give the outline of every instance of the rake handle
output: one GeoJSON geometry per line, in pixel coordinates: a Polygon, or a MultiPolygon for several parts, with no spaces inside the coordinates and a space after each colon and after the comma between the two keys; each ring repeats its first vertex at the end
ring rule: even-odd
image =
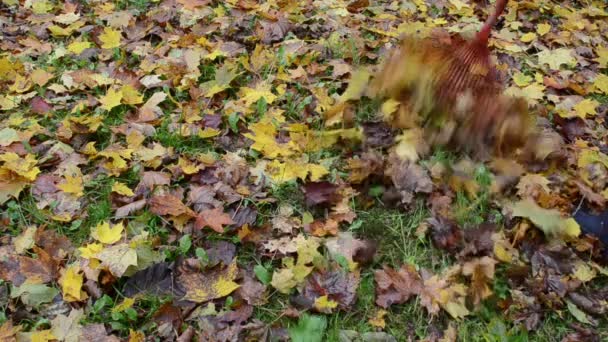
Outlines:
{"type": "Polygon", "coordinates": [[[508,0],[497,0],[495,4],[495,9],[493,13],[487,18],[484,24],[478,34],[478,38],[480,42],[486,43],[489,38],[491,30],[496,23],[501,14],[503,13],[506,6],[508,0]]]}

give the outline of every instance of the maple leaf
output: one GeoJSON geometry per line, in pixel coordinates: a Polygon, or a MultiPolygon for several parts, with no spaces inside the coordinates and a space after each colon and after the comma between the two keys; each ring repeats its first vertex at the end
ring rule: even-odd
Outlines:
{"type": "Polygon", "coordinates": [[[77,55],[79,55],[86,49],[91,47],[92,45],[90,42],[86,41],[74,41],[67,46],[68,51],[69,51],[77,55]]]}
{"type": "Polygon", "coordinates": [[[574,106],[574,110],[575,110],[577,115],[584,119],[585,119],[587,115],[592,116],[596,114],[596,108],[601,104],[597,101],[592,99],[585,99],[578,103],[574,106]]]}
{"type": "Polygon", "coordinates": [[[575,66],[577,62],[575,57],[573,57],[573,50],[565,48],[560,48],[553,50],[543,50],[537,54],[540,64],[548,64],[550,68],[555,70],[559,70],[561,65],[575,66]]]}
{"type": "Polygon", "coordinates": [[[566,219],[561,217],[561,214],[556,210],[545,209],[537,205],[533,200],[527,198],[511,205],[511,209],[514,217],[523,217],[528,219],[543,231],[547,236],[570,237],[577,237],[580,233],[580,228],[574,219],[570,218],[566,219]]]}
{"type": "Polygon", "coordinates": [[[83,309],[72,309],[69,315],[60,314],[53,318],[51,322],[51,331],[53,335],[56,339],[60,341],[73,342],[80,341],[82,337],[82,327],[80,324],[80,320],[84,317],[84,313],[83,309]]]}
{"type": "Polygon", "coordinates": [[[138,255],[136,250],[126,243],[114,245],[105,248],[94,257],[102,261],[102,266],[106,266],[114,276],[119,277],[123,276],[129,267],[134,266],[138,266],[138,255]]]}
{"type": "Polygon", "coordinates": [[[115,48],[120,47],[121,43],[121,31],[116,30],[110,27],[105,27],[103,33],[99,35],[98,39],[102,42],[101,47],[105,49],[111,49],[115,48]]]}
{"type": "Polygon", "coordinates": [[[537,30],[536,30],[539,35],[542,36],[549,32],[550,32],[551,28],[552,28],[550,24],[544,23],[540,23],[542,24],[537,25],[537,30]]]}
{"type": "Polygon", "coordinates": [[[11,298],[19,298],[25,305],[37,308],[42,304],[51,302],[60,291],[56,289],[43,284],[23,284],[18,287],[13,287],[11,290],[11,298]]]}
{"type": "Polygon", "coordinates": [[[117,224],[112,227],[111,228],[109,222],[105,221],[98,224],[91,232],[91,236],[98,241],[105,244],[112,244],[120,240],[122,236],[122,233],[124,229],[122,222],[117,224]]]}
{"type": "Polygon", "coordinates": [[[122,102],[126,104],[133,105],[143,103],[143,95],[138,92],[133,86],[126,84],[128,85],[123,85],[120,90],[120,91],[122,95],[122,102]]]}
{"type": "Polygon", "coordinates": [[[255,103],[263,97],[268,104],[273,103],[278,97],[271,92],[271,84],[264,82],[258,84],[256,88],[244,87],[240,88],[240,92],[241,100],[244,101],[245,106],[249,107],[251,104],[255,103]]]}
{"type": "Polygon", "coordinates": [[[376,304],[384,308],[386,308],[393,304],[399,304],[404,303],[413,295],[417,295],[421,293],[422,280],[413,266],[405,263],[398,271],[385,266],[382,270],[375,270],[374,277],[377,284],[376,291],[376,304]]]}
{"type": "Polygon", "coordinates": [[[65,270],[59,281],[62,287],[62,291],[65,301],[80,301],[84,300],[88,297],[86,293],[82,290],[83,280],[83,274],[80,274],[80,269],[77,265],[72,265],[65,270]]]}
{"type": "Polygon", "coordinates": [[[469,314],[469,312],[465,305],[466,287],[461,284],[449,284],[447,279],[436,275],[434,275],[425,279],[420,294],[420,303],[426,308],[428,312],[434,315],[438,313],[440,308],[442,308],[448,312],[453,318],[461,318],[469,314]]]}
{"type": "Polygon", "coordinates": [[[236,66],[232,64],[226,63],[216,70],[215,76],[214,80],[205,82],[200,85],[201,89],[206,97],[212,97],[216,94],[221,92],[226,89],[230,88],[230,83],[240,74],[236,72],[236,66]]]}
{"type": "Polygon", "coordinates": [[[608,94],[608,75],[603,74],[599,74],[596,78],[593,84],[594,88],[598,91],[605,94],[608,94]]]}
{"type": "Polygon", "coordinates": [[[22,158],[14,152],[9,152],[0,154],[0,161],[4,162],[2,166],[0,166],[0,170],[6,170],[11,171],[29,181],[34,181],[39,173],[41,172],[39,168],[35,166],[37,163],[35,156],[31,154],[26,154],[24,158],[22,158]]]}
{"type": "Polygon", "coordinates": [[[65,175],[65,182],[57,185],[57,188],[67,193],[72,194],[78,198],[84,196],[84,189],[83,180],[81,175],[74,175],[76,176],[69,175],[65,175]]]}
{"type": "Polygon", "coordinates": [[[496,262],[493,258],[485,256],[483,257],[474,259],[463,264],[462,269],[462,274],[471,277],[471,284],[470,291],[472,295],[474,305],[477,306],[485,299],[492,295],[492,291],[489,285],[490,285],[494,277],[495,266],[496,262]]]}
{"type": "Polygon", "coordinates": [[[196,229],[201,229],[205,227],[208,227],[219,233],[224,233],[224,225],[234,224],[234,222],[228,214],[224,213],[222,208],[215,208],[202,211],[197,217],[195,224],[196,229]]]}
{"type": "Polygon", "coordinates": [[[180,199],[172,195],[162,195],[158,196],[155,196],[150,199],[148,204],[150,205],[150,211],[158,215],[167,215],[176,216],[185,215],[193,217],[197,215],[193,211],[184,205],[180,199]]]}
{"type": "Polygon", "coordinates": [[[121,195],[130,197],[135,195],[133,191],[125,184],[121,182],[114,182],[112,186],[112,191],[121,195]]]}
{"type": "Polygon", "coordinates": [[[203,273],[199,272],[192,272],[184,273],[179,276],[179,280],[184,288],[186,289],[186,293],[183,299],[201,303],[218,298],[225,297],[240,287],[240,285],[234,282],[238,273],[238,266],[235,258],[227,267],[219,268],[212,271],[203,273]]]}
{"type": "Polygon", "coordinates": [[[103,105],[100,107],[108,111],[121,104],[121,99],[122,101],[123,94],[121,91],[110,88],[107,92],[103,97],[98,100],[103,105]]]}
{"type": "Polygon", "coordinates": [[[14,326],[11,319],[9,319],[3,323],[0,327],[0,340],[8,342],[15,342],[17,341],[16,334],[20,331],[22,327],[20,326],[14,326]]]}

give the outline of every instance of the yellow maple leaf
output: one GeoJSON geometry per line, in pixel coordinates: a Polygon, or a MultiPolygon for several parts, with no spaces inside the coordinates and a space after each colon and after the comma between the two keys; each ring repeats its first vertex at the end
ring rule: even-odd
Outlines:
{"type": "Polygon", "coordinates": [[[91,43],[87,41],[74,41],[67,46],[68,51],[69,51],[77,55],[79,55],[86,49],[91,47],[91,43]]]}
{"type": "Polygon", "coordinates": [[[78,198],[84,196],[84,188],[82,176],[78,175],[73,176],[71,175],[66,175],[65,182],[57,185],[57,187],[64,192],[74,194],[78,198]]]}
{"type": "Polygon", "coordinates": [[[560,65],[574,66],[577,64],[577,60],[573,55],[573,50],[566,48],[560,48],[552,50],[547,49],[542,51],[537,54],[538,58],[540,64],[548,64],[550,68],[556,70],[560,70],[560,65]]]}
{"type": "Polygon", "coordinates": [[[48,342],[54,340],[56,340],[56,338],[53,334],[51,329],[46,329],[48,330],[42,330],[33,332],[30,336],[29,338],[31,342],[48,342]]]}
{"type": "Polygon", "coordinates": [[[520,37],[520,41],[527,43],[531,42],[537,38],[537,37],[536,33],[532,32],[528,32],[520,37]]]}
{"type": "Polygon", "coordinates": [[[103,105],[100,107],[106,110],[109,111],[113,108],[121,104],[121,102],[123,95],[122,91],[118,91],[113,89],[109,89],[105,95],[101,98],[100,97],[99,102],[103,105]]]}
{"type": "Polygon", "coordinates": [[[51,1],[45,0],[38,0],[36,1],[32,1],[31,3],[31,7],[34,14],[45,14],[52,10],[53,8],[53,4],[51,1]]]}
{"type": "Polygon", "coordinates": [[[271,84],[263,82],[258,84],[256,88],[242,87],[240,90],[241,101],[242,99],[247,107],[256,102],[262,98],[265,98],[266,103],[271,104],[278,97],[272,93],[271,88],[271,84]]]}
{"type": "Polygon", "coordinates": [[[297,281],[296,281],[292,270],[288,268],[284,268],[277,271],[275,270],[273,274],[272,279],[270,284],[281,293],[285,294],[289,293],[291,289],[297,285],[297,281]]]}
{"type": "Polygon", "coordinates": [[[520,72],[517,73],[513,75],[513,80],[516,85],[520,87],[524,87],[529,85],[532,80],[532,77],[528,75],[526,75],[520,72]]]}
{"type": "Polygon", "coordinates": [[[112,192],[114,192],[124,196],[134,196],[134,192],[125,184],[117,181],[112,186],[112,192]]]}
{"type": "Polygon", "coordinates": [[[78,301],[86,299],[86,294],[82,290],[83,280],[83,276],[80,272],[80,268],[76,265],[72,265],[66,269],[59,281],[62,287],[62,292],[64,296],[64,300],[71,301],[78,301]]]}
{"type": "Polygon", "coordinates": [[[197,173],[200,169],[200,166],[197,165],[191,161],[187,159],[179,157],[178,161],[178,165],[184,173],[185,174],[189,175],[197,173]]]}
{"type": "Polygon", "coordinates": [[[251,145],[251,148],[262,153],[265,156],[272,159],[281,156],[288,156],[293,154],[293,142],[282,144],[278,143],[275,138],[277,131],[272,123],[260,121],[249,126],[251,133],[245,133],[244,136],[254,141],[254,144],[251,145]]]}
{"type": "Polygon", "coordinates": [[[308,163],[306,166],[307,169],[310,174],[310,180],[314,182],[314,181],[318,181],[324,176],[330,173],[328,169],[321,165],[308,163]]]}
{"type": "Polygon", "coordinates": [[[129,338],[128,342],[144,342],[145,340],[145,335],[143,332],[134,330],[133,329],[129,329],[130,335],[129,333],[129,338]]]}
{"type": "Polygon", "coordinates": [[[537,26],[537,30],[536,30],[539,35],[542,36],[549,32],[551,30],[551,26],[550,24],[542,23],[537,26]]]}
{"type": "Polygon", "coordinates": [[[107,244],[112,244],[120,240],[122,236],[122,233],[124,229],[122,222],[115,225],[111,228],[109,222],[105,221],[98,224],[91,232],[91,236],[98,241],[107,244]]]}
{"type": "Polygon", "coordinates": [[[138,92],[133,86],[126,84],[128,85],[124,85],[121,89],[122,95],[122,102],[125,104],[133,105],[143,103],[143,95],[138,92]]]}
{"type": "Polygon", "coordinates": [[[220,130],[208,127],[203,128],[205,129],[199,129],[197,136],[204,139],[214,137],[220,134],[221,132],[220,130]]]}
{"type": "Polygon", "coordinates": [[[90,244],[89,244],[84,247],[79,247],[78,249],[80,252],[80,257],[87,259],[94,258],[97,254],[103,250],[103,245],[99,243],[92,243],[90,244]]]}
{"type": "Polygon", "coordinates": [[[29,181],[34,181],[40,172],[40,168],[36,167],[37,161],[34,155],[28,154],[23,158],[13,152],[8,152],[0,155],[0,161],[4,161],[4,164],[0,166],[0,170],[5,169],[13,172],[20,176],[29,181]]]}
{"type": "Polygon", "coordinates": [[[103,33],[99,35],[99,39],[102,43],[101,47],[105,49],[111,49],[115,48],[120,47],[121,39],[121,31],[109,27],[105,27],[103,33]]]}
{"type": "Polygon", "coordinates": [[[123,302],[117,305],[113,308],[111,309],[112,313],[117,313],[122,312],[131,307],[132,307],[135,302],[134,298],[130,298],[128,297],[124,299],[123,302]]]}
{"type": "Polygon", "coordinates": [[[325,313],[331,313],[333,309],[334,309],[339,305],[336,301],[328,299],[328,295],[325,295],[318,297],[315,299],[314,306],[318,311],[325,313]]]}
{"type": "Polygon", "coordinates": [[[608,67],[608,46],[600,46],[596,48],[596,53],[598,57],[594,59],[599,65],[602,69],[608,67]]]}
{"type": "Polygon", "coordinates": [[[596,78],[593,84],[595,89],[602,93],[607,94],[608,94],[608,75],[603,74],[599,74],[596,78]]]}
{"type": "Polygon", "coordinates": [[[376,313],[373,317],[368,320],[369,324],[377,328],[384,329],[386,325],[384,318],[388,312],[388,311],[381,309],[376,312],[376,313]]]}
{"type": "Polygon", "coordinates": [[[597,101],[592,99],[585,99],[580,102],[574,106],[574,109],[577,115],[584,119],[587,115],[591,115],[592,116],[596,114],[596,108],[601,104],[597,101]]]}

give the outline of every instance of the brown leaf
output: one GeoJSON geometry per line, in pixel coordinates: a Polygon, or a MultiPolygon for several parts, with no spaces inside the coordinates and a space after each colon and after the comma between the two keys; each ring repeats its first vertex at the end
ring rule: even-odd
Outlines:
{"type": "Polygon", "coordinates": [[[308,302],[314,303],[316,299],[322,296],[327,296],[329,300],[337,302],[340,309],[347,310],[351,308],[355,301],[356,297],[356,293],[360,280],[359,272],[347,272],[341,269],[327,271],[316,271],[309,276],[302,292],[302,296],[306,298],[308,302]]]}
{"type": "Polygon", "coordinates": [[[349,12],[354,13],[358,13],[362,11],[367,7],[369,6],[369,0],[355,0],[348,4],[347,9],[349,12]]]}
{"type": "Polygon", "coordinates": [[[16,334],[21,330],[21,326],[13,326],[12,319],[11,321],[10,319],[0,326],[0,341],[7,342],[15,342],[17,341],[16,334]]]}
{"type": "Polygon", "coordinates": [[[163,216],[166,215],[174,216],[187,215],[193,217],[197,215],[189,208],[184,205],[180,199],[175,196],[171,195],[161,195],[153,197],[149,200],[150,210],[152,213],[163,216]]]}
{"type": "Polygon", "coordinates": [[[376,152],[365,152],[358,158],[351,158],[347,160],[348,166],[349,171],[350,169],[349,178],[349,182],[357,184],[361,183],[371,175],[376,174],[382,174],[383,160],[383,156],[376,152]]]}
{"type": "Polygon", "coordinates": [[[46,229],[42,227],[36,231],[35,237],[35,241],[36,245],[40,247],[44,250],[53,258],[57,260],[65,258],[68,254],[72,252],[74,248],[71,243],[71,242],[66,236],[60,235],[55,231],[46,229]]]}
{"type": "Polygon", "coordinates": [[[44,114],[50,112],[53,108],[42,98],[38,96],[37,96],[32,99],[30,104],[32,109],[32,112],[39,114],[44,114]]]}
{"type": "Polygon", "coordinates": [[[376,304],[384,308],[386,308],[393,304],[398,304],[405,303],[413,295],[420,294],[422,287],[422,281],[418,273],[415,269],[413,265],[405,264],[397,271],[386,266],[381,270],[377,270],[373,273],[377,284],[376,291],[376,304]]]}
{"type": "Polygon", "coordinates": [[[266,292],[267,287],[263,284],[248,274],[245,274],[241,285],[237,291],[236,291],[248,304],[257,306],[258,305],[263,305],[267,303],[266,292]]]}
{"type": "Polygon", "coordinates": [[[339,232],[337,236],[326,240],[325,245],[333,259],[343,257],[350,261],[358,262],[359,266],[364,266],[370,264],[373,260],[377,248],[377,244],[375,241],[367,240],[361,240],[357,239],[349,232],[339,232]]]}
{"type": "Polygon", "coordinates": [[[258,30],[258,36],[264,44],[270,44],[281,41],[285,36],[292,28],[292,25],[289,20],[282,16],[275,21],[271,21],[265,20],[260,21],[260,27],[258,30]]]}
{"type": "Polygon", "coordinates": [[[302,190],[305,196],[307,206],[311,206],[323,204],[327,204],[335,200],[337,190],[338,186],[332,183],[325,181],[320,182],[309,182],[302,186],[302,190]]]}
{"type": "Polygon", "coordinates": [[[34,251],[38,254],[38,260],[30,257],[10,255],[7,259],[0,261],[0,279],[11,282],[15,286],[21,286],[26,280],[33,282],[47,283],[57,278],[57,264],[45,251],[37,247],[34,247],[34,251]]]}
{"type": "MultiPolygon", "coordinates": [[[[184,299],[198,303],[202,303],[211,300],[227,296],[240,286],[233,281],[237,277],[238,271],[238,267],[235,258],[228,266],[215,268],[211,271],[203,272],[194,269],[186,272],[182,272],[178,277],[177,281],[185,288],[186,292],[184,299]]],[[[194,261],[198,264],[198,259],[194,261]]]]}
{"type": "Polygon", "coordinates": [[[375,148],[380,148],[392,146],[394,142],[394,132],[392,128],[383,122],[368,122],[363,125],[363,127],[365,138],[365,144],[370,147],[375,148]]]}
{"type": "Polygon", "coordinates": [[[120,340],[119,338],[113,335],[108,335],[104,324],[90,324],[82,327],[82,333],[81,337],[83,341],[89,341],[110,342],[119,342],[120,340]]]}
{"type": "Polygon", "coordinates": [[[116,209],[115,214],[115,218],[120,219],[128,216],[134,212],[135,212],[144,208],[146,204],[147,200],[143,199],[125,205],[120,207],[116,209]]]}
{"type": "Polygon", "coordinates": [[[149,191],[153,190],[156,185],[169,185],[171,178],[170,174],[165,172],[148,171],[143,173],[140,183],[137,186],[134,192],[137,194],[144,194],[149,191]]]}
{"type": "Polygon", "coordinates": [[[183,321],[181,310],[170,302],[167,302],[155,311],[152,319],[159,327],[163,324],[169,324],[174,330],[179,331],[183,321]]]}
{"type": "Polygon", "coordinates": [[[455,221],[440,218],[438,219],[433,218],[428,221],[431,225],[431,236],[433,243],[437,248],[445,250],[451,253],[454,253],[460,249],[462,245],[462,231],[455,221]]]}
{"type": "Polygon", "coordinates": [[[213,208],[215,209],[205,210],[199,214],[196,218],[195,227],[197,229],[201,229],[207,226],[219,233],[224,233],[223,225],[227,225],[235,223],[228,214],[224,213],[222,208],[213,208]]]}
{"type": "Polygon", "coordinates": [[[481,301],[489,297],[493,293],[490,287],[490,285],[494,277],[495,266],[497,261],[490,257],[484,256],[485,257],[475,259],[465,263],[462,267],[462,274],[471,278],[471,285],[469,289],[475,306],[479,305],[481,301]]]}

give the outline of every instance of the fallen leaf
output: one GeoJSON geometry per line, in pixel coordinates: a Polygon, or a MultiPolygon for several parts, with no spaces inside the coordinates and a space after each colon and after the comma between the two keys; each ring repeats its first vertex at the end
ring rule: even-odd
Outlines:
{"type": "Polygon", "coordinates": [[[98,241],[105,244],[112,244],[119,241],[121,239],[124,228],[122,222],[112,226],[111,228],[109,222],[105,221],[98,224],[91,232],[91,236],[98,241]]]}
{"type": "Polygon", "coordinates": [[[376,304],[384,308],[386,308],[393,304],[401,304],[406,302],[411,296],[420,294],[422,286],[422,280],[412,265],[404,264],[398,271],[385,266],[382,270],[375,270],[374,277],[377,284],[376,291],[376,304]]]}
{"type": "Polygon", "coordinates": [[[570,218],[566,219],[561,217],[561,214],[556,210],[545,209],[539,206],[531,199],[527,198],[511,205],[511,209],[514,217],[523,217],[528,219],[539,228],[548,236],[577,237],[580,233],[580,228],[574,219],[570,218]]]}
{"type": "Polygon", "coordinates": [[[116,30],[110,27],[105,27],[102,34],[99,35],[99,40],[102,42],[101,47],[105,49],[111,49],[116,48],[121,46],[121,31],[116,30]]]}
{"type": "Polygon", "coordinates": [[[232,219],[228,214],[224,213],[222,208],[215,208],[213,209],[205,210],[200,213],[196,218],[195,226],[197,229],[201,229],[205,227],[208,227],[219,233],[224,233],[224,225],[229,225],[235,223],[232,219]]]}
{"type": "Polygon", "coordinates": [[[186,291],[186,293],[183,299],[198,303],[202,303],[211,300],[224,297],[228,295],[240,287],[235,281],[238,271],[236,260],[233,260],[230,264],[225,267],[202,273],[198,272],[190,272],[179,275],[179,280],[186,291]]]}

